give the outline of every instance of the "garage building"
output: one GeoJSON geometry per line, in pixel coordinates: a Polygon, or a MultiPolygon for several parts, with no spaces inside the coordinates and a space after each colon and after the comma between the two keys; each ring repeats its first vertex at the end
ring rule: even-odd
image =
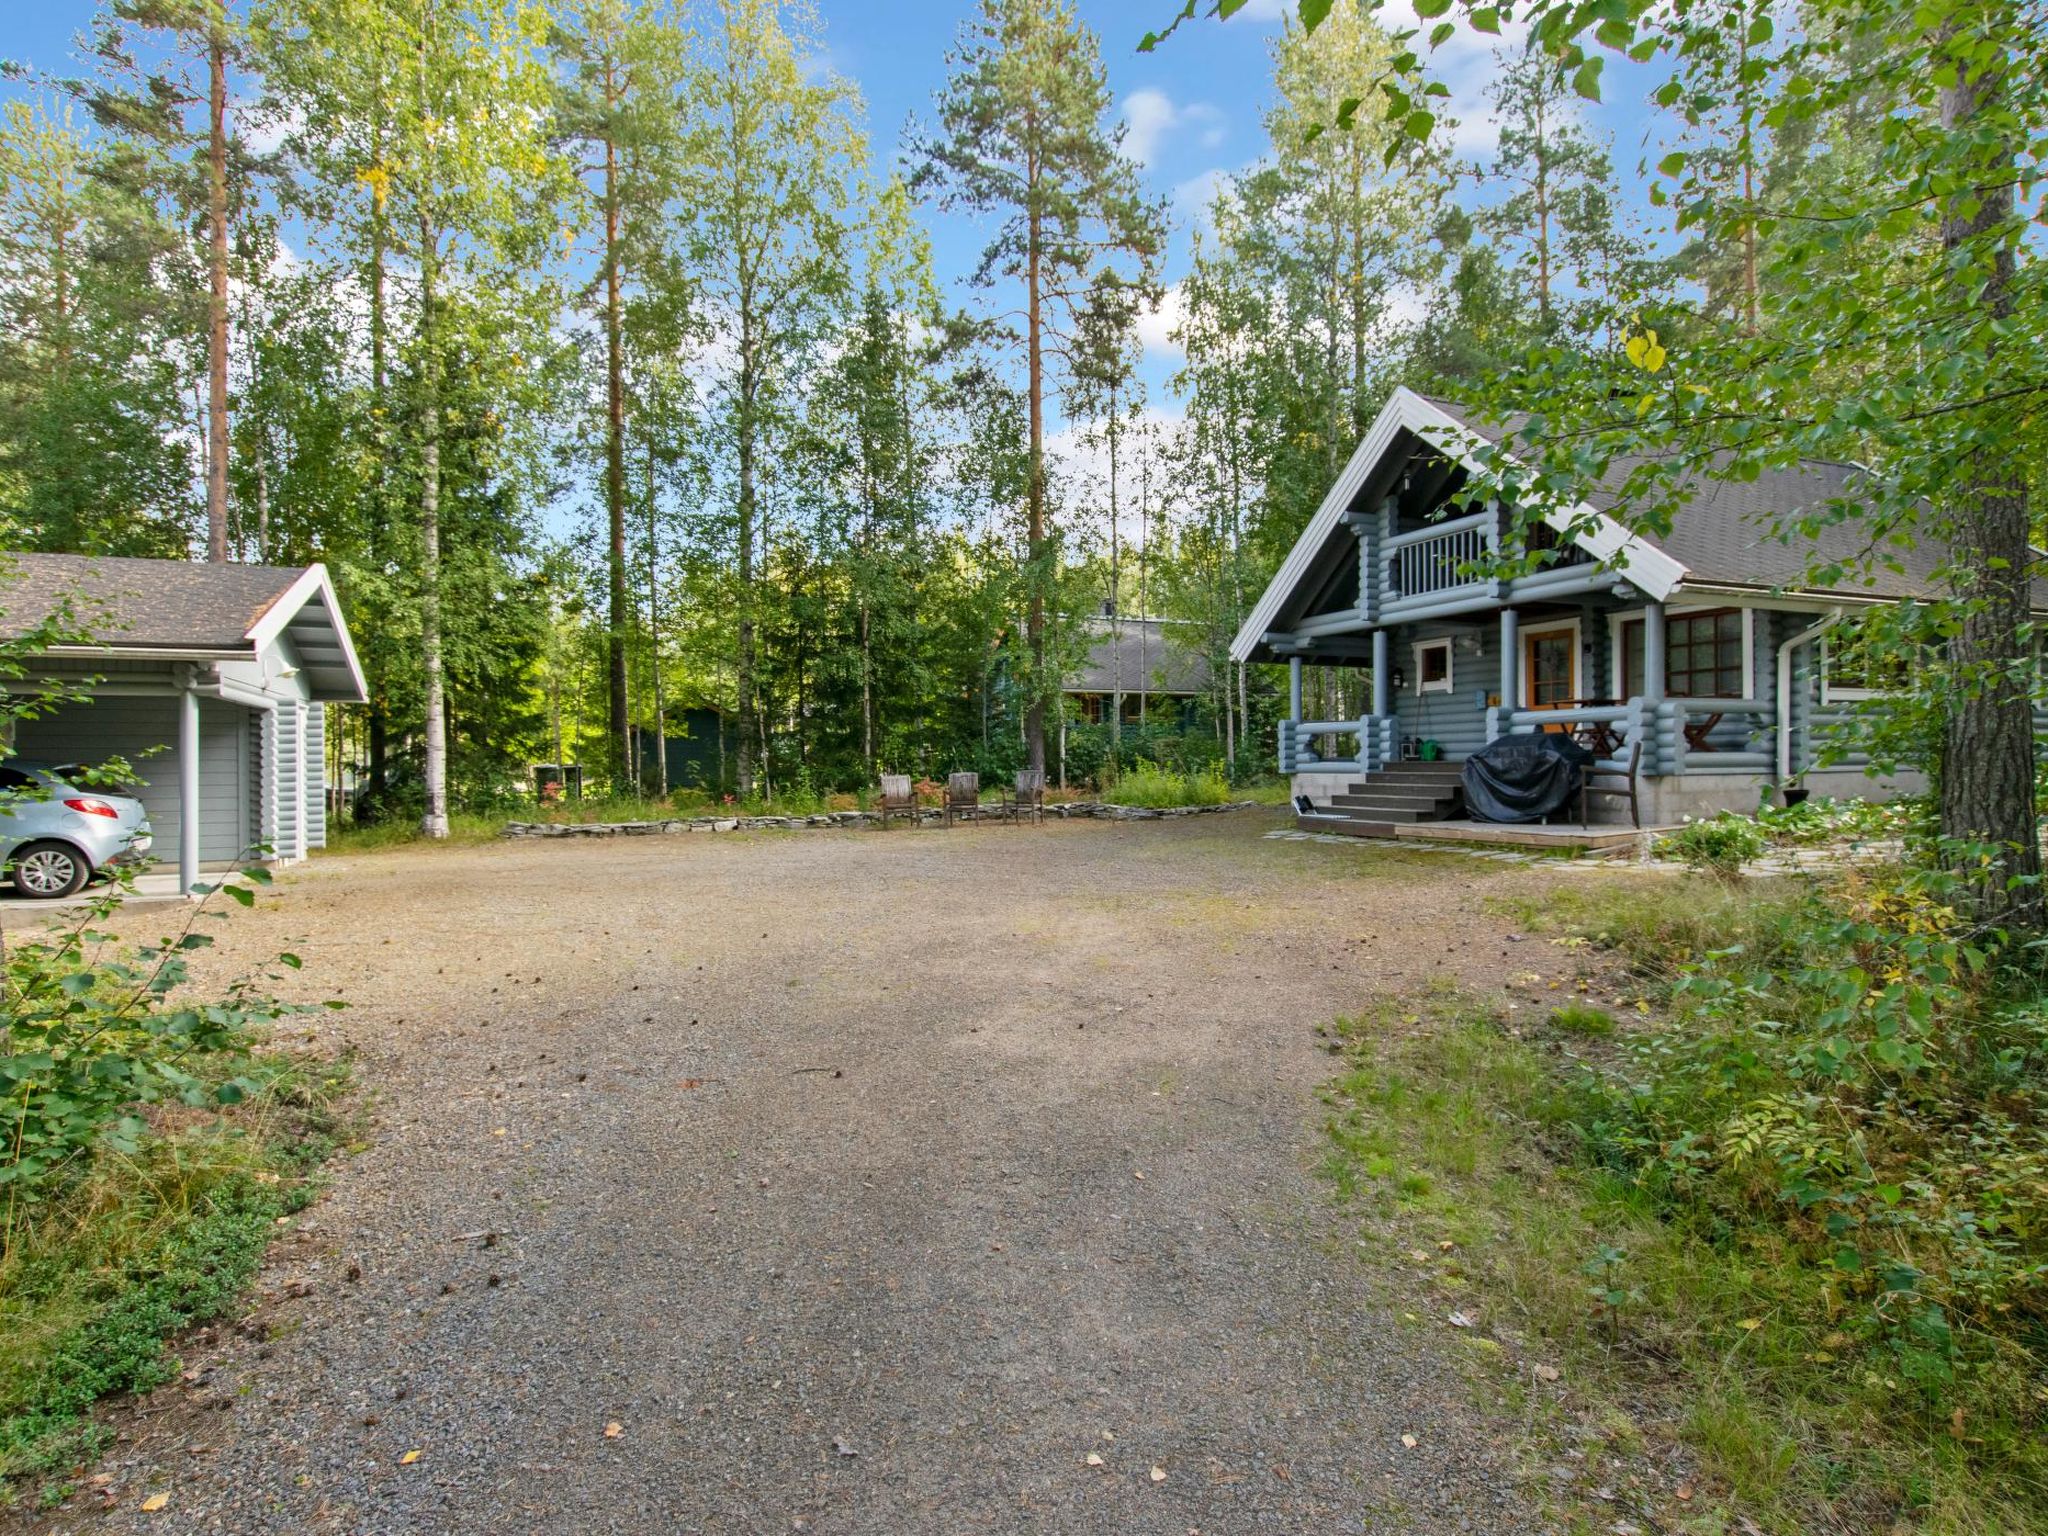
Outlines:
{"type": "Polygon", "coordinates": [[[228,867],[257,857],[289,863],[324,844],[326,827],[326,704],[363,701],[365,683],[326,567],[280,567],[56,554],[0,554],[0,636],[17,639],[54,620],[63,636],[37,648],[24,674],[5,683],[13,691],[36,690],[53,678],[79,684],[86,697],[16,723],[13,753],[31,762],[96,764],[118,756],[135,768],[160,858],[176,857],[181,889],[190,889],[204,867],[228,867]]]}

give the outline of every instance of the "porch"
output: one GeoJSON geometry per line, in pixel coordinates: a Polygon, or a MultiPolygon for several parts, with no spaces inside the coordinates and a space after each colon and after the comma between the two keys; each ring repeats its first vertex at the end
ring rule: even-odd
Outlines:
{"type": "Polygon", "coordinates": [[[1303,831],[1351,837],[1419,843],[1494,847],[1576,856],[1581,855],[1610,856],[1633,855],[1648,839],[1675,829],[1678,823],[1646,824],[1641,828],[1600,824],[1505,824],[1458,818],[1411,823],[1379,822],[1338,815],[1310,815],[1297,817],[1297,827],[1303,831]]]}
{"type": "Polygon", "coordinates": [[[1604,767],[1624,771],[1639,748],[1641,777],[1760,775],[1779,771],[1779,703],[1756,685],[1754,619],[1738,614],[1739,639],[1703,642],[1739,646],[1722,674],[1741,679],[1743,696],[1676,697],[1667,690],[1667,607],[1651,599],[1624,611],[1613,600],[1594,606],[1531,605],[1526,630],[1522,608],[1502,606],[1496,618],[1498,644],[1465,646],[1479,631],[1469,621],[1412,642],[1414,674],[1409,677],[1393,660],[1394,625],[1370,630],[1371,699],[1367,712],[1354,721],[1303,718],[1303,672],[1313,653],[1289,654],[1289,712],[1279,729],[1279,767],[1290,776],[1364,777],[1428,755],[1452,764],[1504,735],[1538,730],[1569,732],[1604,767]],[[1480,654],[1491,649],[1494,671],[1475,689],[1454,672],[1460,646],[1480,654]],[[1624,619],[1617,663],[1601,667],[1598,628],[1611,619],[1624,619]],[[1601,689],[1602,678],[1628,687],[1619,698],[1601,689]]]}

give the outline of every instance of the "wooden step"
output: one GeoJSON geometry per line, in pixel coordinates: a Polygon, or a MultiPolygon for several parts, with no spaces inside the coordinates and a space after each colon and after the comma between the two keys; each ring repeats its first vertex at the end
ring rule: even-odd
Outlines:
{"type": "Polygon", "coordinates": [[[1297,817],[1297,826],[1304,831],[1323,832],[1365,838],[1390,838],[1394,836],[1396,823],[1385,821],[1374,821],[1319,814],[1297,817]]]}
{"type": "Polygon", "coordinates": [[[1332,808],[1344,811],[1411,810],[1425,814],[1441,814],[1456,802],[1456,793],[1437,794],[1404,792],[1391,787],[1381,791],[1333,796],[1329,803],[1332,808]]]}

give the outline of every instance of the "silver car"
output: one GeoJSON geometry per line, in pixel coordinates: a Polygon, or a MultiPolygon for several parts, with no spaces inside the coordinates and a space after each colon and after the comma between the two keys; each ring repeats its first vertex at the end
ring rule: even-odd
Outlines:
{"type": "Polygon", "coordinates": [[[16,760],[0,763],[0,860],[22,897],[50,899],[72,895],[96,874],[117,863],[138,860],[151,846],[150,826],[142,803],[131,797],[76,785],[77,769],[47,767],[16,760]]]}

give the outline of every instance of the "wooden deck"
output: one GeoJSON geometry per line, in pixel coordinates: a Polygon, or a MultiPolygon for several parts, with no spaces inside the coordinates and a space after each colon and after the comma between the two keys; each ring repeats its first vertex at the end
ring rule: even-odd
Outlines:
{"type": "Polygon", "coordinates": [[[1647,839],[1676,828],[1663,825],[1642,828],[1597,824],[1589,828],[1573,824],[1502,824],[1463,819],[1416,822],[1381,822],[1352,817],[1312,815],[1296,817],[1301,830],[1381,840],[1443,842],[1542,850],[1560,853],[1609,855],[1634,853],[1647,839]]]}

